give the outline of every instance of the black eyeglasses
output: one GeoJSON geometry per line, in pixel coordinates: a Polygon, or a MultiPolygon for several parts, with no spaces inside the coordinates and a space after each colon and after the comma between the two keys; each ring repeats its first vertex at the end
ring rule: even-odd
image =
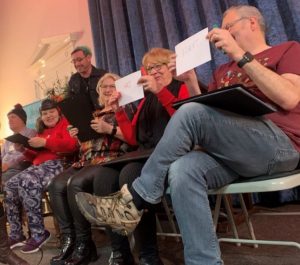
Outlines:
{"type": "Polygon", "coordinates": [[[83,56],[85,57],[80,57],[72,59],[71,62],[73,64],[75,64],[77,61],[79,63],[84,60],[87,56],[83,56]]]}
{"type": "Polygon", "coordinates": [[[160,64],[156,64],[151,66],[146,67],[146,70],[148,74],[152,74],[151,73],[153,70],[158,71],[160,71],[162,67],[164,64],[164,63],[160,64]]]}
{"type": "Polygon", "coordinates": [[[242,17],[238,19],[237,19],[230,23],[227,23],[223,28],[223,29],[228,30],[230,30],[234,25],[242,20],[247,19],[251,19],[248,17],[242,17]]]}

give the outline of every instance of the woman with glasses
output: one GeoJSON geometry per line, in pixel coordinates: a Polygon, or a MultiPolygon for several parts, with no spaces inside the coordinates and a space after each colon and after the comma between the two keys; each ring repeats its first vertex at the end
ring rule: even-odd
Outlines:
{"type": "MultiPolygon", "coordinates": [[[[113,92],[110,101],[110,105],[114,111],[119,125],[124,137],[129,144],[138,146],[138,150],[148,150],[154,148],[162,136],[165,128],[170,118],[175,111],[172,106],[173,102],[186,98],[191,94],[199,93],[199,88],[197,79],[194,71],[189,71],[186,75],[181,77],[185,82],[175,80],[169,67],[170,58],[174,56],[173,52],[169,50],[161,48],[153,48],[144,55],[143,62],[144,74],[138,82],[144,86],[145,96],[138,106],[138,109],[132,121],[128,117],[123,108],[118,106],[118,100],[121,96],[119,92],[113,92]]],[[[116,191],[126,183],[130,186],[134,179],[138,177],[145,162],[145,160],[134,161],[110,167],[97,166],[95,169],[94,188],[94,193],[100,196],[104,196],[116,191]],[[106,188],[111,186],[111,191],[106,188]]],[[[147,212],[143,215],[142,219],[134,233],[135,242],[138,248],[139,260],[139,265],[159,265],[163,264],[159,256],[158,251],[156,235],[156,225],[155,210],[150,207],[147,212]]],[[[109,260],[109,265],[133,265],[134,261],[130,249],[127,236],[123,236],[110,231],[112,252],[111,256],[109,260]]]]}
{"type": "MultiPolygon", "coordinates": [[[[94,118],[91,122],[91,127],[99,134],[99,138],[92,140],[80,143],[79,161],[75,162],[72,166],[67,169],[53,179],[48,188],[53,212],[58,222],[60,228],[62,240],[62,246],[59,254],[51,259],[50,265],[66,264],[71,265],[86,264],[97,259],[97,251],[91,235],[91,228],[90,224],[79,211],[75,199],[75,193],[82,191],[92,192],[93,188],[94,166],[110,160],[123,154],[127,151],[128,147],[117,124],[114,113],[108,103],[109,98],[115,90],[115,81],[121,77],[111,73],[106,73],[99,81],[96,88],[99,95],[99,109],[94,112],[94,118]]],[[[73,127],[69,129],[70,136],[75,137],[78,133],[78,129],[73,127]]],[[[126,109],[129,116],[133,116],[134,110],[130,104],[126,109]]]]}

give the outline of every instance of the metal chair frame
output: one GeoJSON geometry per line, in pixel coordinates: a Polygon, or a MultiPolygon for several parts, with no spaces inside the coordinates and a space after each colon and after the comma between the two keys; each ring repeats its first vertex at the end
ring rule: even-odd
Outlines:
{"type": "MultiPolygon", "coordinates": [[[[276,174],[272,176],[262,176],[245,180],[239,180],[235,182],[218,189],[210,190],[208,194],[217,195],[216,204],[213,216],[214,224],[216,228],[220,214],[221,202],[223,199],[229,222],[235,238],[219,238],[219,242],[226,242],[237,243],[239,246],[241,243],[248,244],[253,244],[256,248],[259,244],[266,245],[292,246],[300,249],[300,242],[277,240],[260,240],[256,239],[252,222],[243,198],[242,194],[249,193],[279,191],[294,188],[300,186],[300,170],[296,170],[284,173],[276,174]],[[251,239],[240,239],[238,233],[234,220],[228,197],[226,196],[231,194],[237,194],[240,200],[242,211],[244,215],[251,239]]],[[[255,216],[262,215],[266,216],[285,215],[300,215],[300,212],[265,212],[261,213],[256,213],[255,216]]]]}

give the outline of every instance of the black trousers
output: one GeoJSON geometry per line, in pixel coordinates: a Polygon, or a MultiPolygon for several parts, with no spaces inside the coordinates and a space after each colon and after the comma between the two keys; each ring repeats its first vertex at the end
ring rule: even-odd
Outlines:
{"type": "MultiPolygon", "coordinates": [[[[75,198],[75,194],[82,191],[85,192],[93,193],[99,196],[104,196],[117,191],[126,183],[130,187],[135,178],[139,176],[144,163],[140,162],[132,162],[122,166],[112,168],[99,165],[91,166],[87,166],[81,169],[69,168],[53,178],[48,187],[52,209],[57,220],[62,234],[71,234],[80,240],[91,240],[91,228],[90,224],[81,213],[77,206],[75,198]]],[[[141,257],[151,255],[157,255],[156,224],[155,213],[154,209],[149,209],[143,216],[134,233],[135,241],[141,257]]],[[[111,238],[112,249],[117,251],[125,252],[130,251],[128,238],[108,231],[111,238]]]]}
{"type": "MultiPolygon", "coordinates": [[[[120,169],[105,167],[100,167],[97,169],[99,173],[95,179],[94,177],[94,192],[96,195],[103,196],[108,195],[107,190],[108,186],[112,189],[110,193],[118,191],[124,184],[128,184],[129,189],[131,186],[133,181],[138,177],[139,177],[144,163],[137,162],[133,162],[127,164],[120,169]],[[104,186],[103,183],[107,183],[104,186]]],[[[149,210],[144,213],[140,222],[134,232],[134,236],[136,244],[137,249],[140,257],[154,256],[158,256],[158,251],[156,233],[156,224],[155,207],[147,209],[149,210]]],[[[113,251],[116,250],[125,251],[129,250],[129,245],[127,237],[118,235],[113,233],[110,233],[112,241],[112,247],[113,251]]]]}
{"type": "Polygon", "coordinates": [[[93,180],[97,175],[97,166],[87,166],[80,169],[70,167],[60,174],[53,178],[48,187],[48,191],[50,196],[51,206],[54,214],[57,220],[62,234],[70,234],[81,240],[91,240],[91,226],[90,224],[81,213],[76,203],[75,196],[78,192],[86,192],[93,193],[93,180]]]}

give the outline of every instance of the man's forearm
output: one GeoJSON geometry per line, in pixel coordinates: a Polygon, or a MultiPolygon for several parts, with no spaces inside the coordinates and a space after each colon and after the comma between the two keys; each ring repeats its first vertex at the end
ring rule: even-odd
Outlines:
{"type": "Polygon", "coordinates": [[[245,64],[243,68],[247,74],[260,90],[264,94],[271,100],[282,108],[288,110],[292,109],[299,103],[300,97],[300,76],[290,74],[295,78],[287,78],[280,75],[263,66],[258,61],[254,60],[249,63],[245,64]]]}
{"type": "Polygon", "coordinates": [[[198,81],[197,79],[193,80],[189,80],[185,82],[186,85],[188,89],[189,94],[191,97],[197,95],[201,94],[201,92],[198,81]]]}

